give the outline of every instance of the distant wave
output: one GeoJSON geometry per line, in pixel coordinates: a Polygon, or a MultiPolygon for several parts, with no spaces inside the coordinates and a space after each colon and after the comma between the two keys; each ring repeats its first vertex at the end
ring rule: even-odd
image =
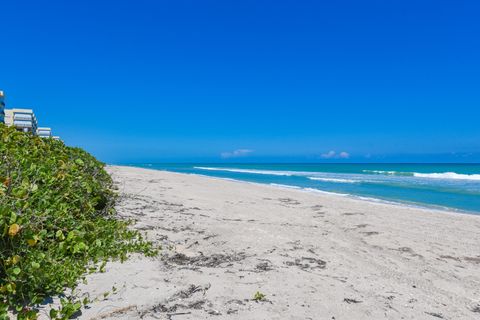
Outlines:
{"type": "Polygon", "coordinates": [[[424,178],[439,179],[443,179],[464,180],[471,180],[480,181],[480,174],[460,174],[452,172],[436,173],[416,173],[416,172],[412,174],[416,177],[424,178]]]}
{"type": "Polygon", "coordinates": [[[292,176],[298,172],[283,171],[263,170],[246,169],[228,168],[203,167],[193,167],[196,169],[214,171],[225,171],[229,172],[246,173],[262,174],[267,175],[292,176]]]}
{"type": "Polygon", "coordinates": [[[458,180],[469,180],[480,181],[480,174],[461,174],[453,172],[433,173],[406,172],[390,171],[374,170],[362,170],[362,172],[366,173],[382,175],[397,176],[411,176],[419,178],[439,179],[458,180]]]}
{"type": "Polygon", "coordinates": [[[311,175],[319,174],[320,175],[329,175],[330,173],[313,172],[293,171],[285,171],[265,170],[245,169],[229,168],[207,167],[193,167],[196,169],[214,171],[223,171],[241,173],[247,173],[268,175],[287,176],[301,176],[306,177],[311,180],[322,181],[326,182],[347,183],[358,183],[362,181],[360,181],[349,179],[324,177],[310,176],[311,175]]]}
{"type": "MultiPolygon", "coordinates": [[[[306,177],[311,180],[341,183],[360,183],[363,181],[336,177],[342,173],[338,173],[337,176],[329,177],[336,174],[333,173],[323,172],[286,171],[266,170],[248,169],[232,168],[210,167],[204,167],[196,166],[195,169],[203,170],[216,171],[257,174],[283,176],[301,176],[306,177]]],[[[362,170],[362,172],[371,174],[380,175],[406,177],[411,177],[435,179],[462,180],[469,180],[480,181],[480,174],[460,174],[452,172],[434,173],[403,172],[399,171],[368,170],[362,170]]]]}
{"type": "Polygon", "coordinates": [[[374,170],[362,170],[362,172],[366,173],[382,175],[399,176],[414,176],[414,173],[412,172],[406,172],[392,171],[374,170]]]}
{"type": "Polygon", "coordinates": [[[348,179],[332,177],[328,177],[310,176],[313,175],[330,175],[331,173],[312,172],[294,171],[284,171],[266,170],[246,169],[230,168],[208,167],[193,167],[196,169],[214,171],[223,171],[241,173],[247,173],[268,175],[287,176],[302,176],[306,177],[311,180],[328,182],[343,183],[359,183],[362,181],[356,180],[348,179]]]}
{"type": "Polygon", "coordinates": [[[314,177],[308,177],[308,179],[318,181],[332,182],[341,183],[360,183],[361,181],[349,179],[328,178],[314,177]]]}

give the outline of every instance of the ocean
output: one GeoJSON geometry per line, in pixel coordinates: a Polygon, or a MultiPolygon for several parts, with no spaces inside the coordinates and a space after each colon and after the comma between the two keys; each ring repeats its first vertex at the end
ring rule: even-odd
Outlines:
{"type": "Polygon", "coordinates": [[[302,189],[313,192],[330,192],[352,197],[357,197],[374,201],[384,201],[416,206],[452,210],[468,213],[480,214],[480,164],[204,164],[129,164],[133,166],[154,169],[232,179],[243,181],[273,185],[279,187],[302,189]]]}

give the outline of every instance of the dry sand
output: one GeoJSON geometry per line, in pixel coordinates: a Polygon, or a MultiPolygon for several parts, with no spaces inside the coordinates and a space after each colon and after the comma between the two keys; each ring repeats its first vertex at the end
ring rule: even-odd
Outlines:
{"type": "Polygon", "coordinates": [[[335,195],[318,194],[206,177],[126,167],[108,167],[121,194],[117,209],[120,216],[137,220],[135,228],[146,231],[148,238],[164,247],[158,258],[134,257],[125,263],[109,263],[106,272],[88,276],[89,284],[80,286],[79,292],[100,299],[82,311],[81,319],[271,319],[480,319],[480,217],[476,216],[363,201],[335,195]],[[257,290],[266,295],[265,301],[256,302],[252,299],[257,290]],[[117,287],[117,292],[104,298],[102,294],[113,287],[117,287]]]}

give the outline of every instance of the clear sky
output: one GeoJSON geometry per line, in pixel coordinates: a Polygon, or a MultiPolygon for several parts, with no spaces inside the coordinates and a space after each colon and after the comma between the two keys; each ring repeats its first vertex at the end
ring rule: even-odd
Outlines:
{"type": "Polygon", "coordinates": [[[41,126],[50,126],[68,145],[81,146],[106,162],[227,161],[453,161],[480,162],[480,1],[405,0],[323,1],[226,1],[141,0],[129,1],[29,1],[3,1],[1,5],[0,88],[6,91],[8,107],[34,107],[41,126]]]}

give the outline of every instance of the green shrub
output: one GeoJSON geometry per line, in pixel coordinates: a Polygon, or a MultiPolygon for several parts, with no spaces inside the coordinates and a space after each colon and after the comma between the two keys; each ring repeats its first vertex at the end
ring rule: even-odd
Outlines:
{"type": "Polygon", "coordinates": [[[262,293],[259,291],[257,291],[254,296],[253,299],[255,302],[259,302],[267,300],[266,299],[266,295],[262,293]]]}
{"type": "MultiPolygon", "coordinates": [[[[62,142],[49,139],[43,139],[0,125],[0,319],[8,319],[7,310],[15,311],[18,319],[35,319],[37,312],[34,306],[50,296],[60,294],[68,288],[73,289],[86,274],[103,268],[106,261],[110,259],[125,260],[130,252],[142,252],[148,255],[156,254],[150,243],[144,241],[139,233],[128,228],[129,222],[116,219],[114,208],[115,194],[112,189],[112,180],[101,163],[88,153],[78,148],[67,147],[62,142]]],[[[80,308],[81,304],[71,297],[62,300],[62,308],[50,312],[51,318],[68,318],[80,308]]]]}

